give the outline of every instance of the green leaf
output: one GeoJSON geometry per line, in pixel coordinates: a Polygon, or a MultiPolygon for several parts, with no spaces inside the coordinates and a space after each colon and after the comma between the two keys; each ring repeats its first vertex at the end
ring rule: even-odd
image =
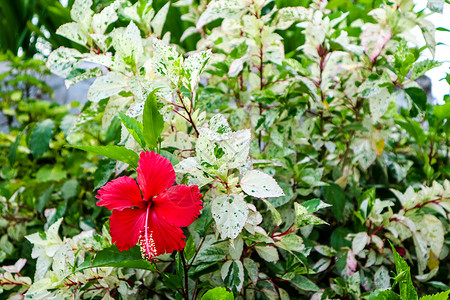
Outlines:
{"type": "Polygon", "coordinates": [[[300,204],[303,206],[307,209],[308,213],[313,213],[320,209],[328,207],[332,206],[331,205],[326,203],[319,199],[311,199],[300,204]]]}
{"type": "Polygon", "coordinates": [[[107,159],[103,159],[98,162],[97,168],[94,174],[94,190],[95,190],[101,187],[106,184],[111,175],[114,171],[116,165],[116,161],[115,160],[107,159]]]}
{"type": "Polygon", "coordinates": [[[281,225],[282,221],[282,219],[281,215],[278,211],[267,199],[263,198],[260,199],[265,203],[267,207],[270,211],[272,215],[273,220],[276,225],[277,226],[281,225]]]}
{"type": "Polygon", "coordinates": [[[424,131],[418,122],[414,121],[410,119],[405,120],[407,121],[401,120],[395,120],[396,125],[397,124],[409,133],[414,139],[419,146],[423,145],[425,141],[426,137],[424,131]]]}
{"type": "Polygon", "coordinates": [[[124,162],[128,164],[133,168],[137,168],[137,164],[139,160],[139,155],[133,151],[123,147],[111,145],[105,146],[81,146],[67,145],[67,146],[85,151],[92,152],[96,154],[104,156],[112,159],[117,160],[124,162]]]}
{"type": "Polygon", "coordinates": [[[63,170],[63,167],[58,164],[53,166],[49,165],[44,166],[40,168],[36,175],[36,180],[39,181],[43,182],[54,181],[60,181],[66,178],[67,176],[67,171],[63,170]]]}
{"type": "Polygon", "coordinates": [[[414,87],[410,87],[412,88],[407,88],[404,90],[418,108],[423,111],[426,110],[427,98],[427,97],[424,91],[420,88],[414,87]]]}
{"type": "Polygon", "coordinates": [[[138,142],[140,146],[144,149],[146,144],[144,140],[143,131],[143,127],[141,123],[134,118],[130,117],[126,115],[121,112],[119,112],[119,116],[122,122],[127,129],[133,137],[134,138],[136,142],[138,142]]]}
{"type": "Polygon", "coordinates": [[[391,290],[387,290],[381,291],[382,290],[377,290],[370,294],[369,300],[401,300],[400,296],[392,291],[391,290]]]}
{"type": "Polygon", "coordinates": [[[296,275],[291,281],[292,284],[297,288],[301,290],[308,291],[313,291],[317,292],[321,291],[317,285],[313,282],[305,277],[301,275],[296,275]]]}
{"type": "Polygon", "coordinates": [[[119,251],[115,245],[111,246],[111,247],[104,249],[97,253],[95,257],[92,261],[93,262],[87,261],[80,265],[77,271],[79,271],[90,268],[101,267],[130,268],[141,269],[145,270],[156,271],[155,265],[150,262],[146,260],[142,259],[140,249],[136,246],[128,250],[124,251],[119,251]]]}
{"type": "Polygon", "coordinates": [[[209,204],[206,204],[204,208],[202,209],[200,217],[198,219],[195,224],[195,231],[201,236],[205,236],[209,229],[210,229],[210,225],[213,223],[213,219],[211,211],[209,204]]]}
{"type": "Polygon", "coordinates": [[[233,293],[230,292],[225,289],[226,288],[221,287],[217,287],[208,291],[202,296],[201,300],[233,300],[234,298],[233,293]]]}
{"type": "Polygon", "coordinates": [[[55,125],[54,121],[49,119],[41,121],[34,127],[32,132],[30,138],[29,144],[31,152],[36,158],[41,156],[48,150],[50,141],[52,136],[55,125]]]}
{"type": "Polygon", "coordinates": [[[194,264],[199,265],[197,264],[203,265],[201,264],[205,265],[211,262],[217,263],[218,262],[224,259],[225,259],[226,255],[227,252],[221,247],[212,245],[206,248],[202,247],[202,248],[199,252],[194,262],[194,264]]]}
{"type": "Polygon", "coordinates": [[[448,102],[442,105],[438,105],[434,106],[433,113],[437,118],[441,120],[450,118],[450,102],[448,102]]]}
{"type": "Polygon", "coordinates": [[[326,202],[332,205],[331,209],[338,220],[342,218],[342,216],[344,209],[346,201],[346,196],[344,192],[340,186],[336,184],[332,183],[331,183],[327,186],[323,187],[323,195],[326,202]]]}
{"type": "Polygon", "coordinates": [[[195,255],[196,249],[193,238],[191,235],[187,240],[184,249],[184,253],[186,260],[187,261],[188,261],[195,255]]]}
{"type": "Polygon", "coordinates": [[[61,191],[64,199],[67,200],[76,196],[79,184],[78,186],[78,181],[74,179],[64,182],[61,188],[61,191]]]}
{"type": "Polygon", "coordinates": [[[165,285],[166,286],[171,289],[176,290],[181,288],[182,286],[182,279],[180,276],[173,274],[167,273],[163,273],[162,276],[163,281],[165,285]]]}
{"type": "Polygon", "coordinates": [[[431,295],[427,295],[423,297],[420,298],[420,300],[447,300],[449,296],[450,290],[447,290],[447,291],[431,295]]]}
{"type": "Polygon", "coordinates": [[[417,293],[413,285],[410,272],[410,268],[403,258],[398,254],[394,246],[391,243],[391,247],[393,252],[395,265],[396,267],[397,277],[394,279],[399,282],[400,292],[401,299],[415,300],[419,299],[417,293]]]}
{"type": "Polygon", "coordinates": [[[10,149],[8,156],[9,161],[12,167],[13,163],[14,164],[16,156],[17,149],[19,145],[20,141],[21,138],[27,129],[27,127],[26,127],[19,133],[10,149]]]}
{"type": "Polygon", "coordinates": [[[157,144],[157,141],[161,134],[164,126],[164,122],[163,117],[159,112],[157,105],[157,102],[155,94],[157,90],[154,90],[148,97],[145,103],[143,115],[143,137],[149,148],[156,148],[157,144]]]}
{"type": "Polygon", "coordinates": [[[40,212],[42,212],[44,208],[50,199],[50,197],[53,191],[53,185],[52,185],[43,192],[40,196],[37,203],[36,204],[36,209],[40,212]]]}

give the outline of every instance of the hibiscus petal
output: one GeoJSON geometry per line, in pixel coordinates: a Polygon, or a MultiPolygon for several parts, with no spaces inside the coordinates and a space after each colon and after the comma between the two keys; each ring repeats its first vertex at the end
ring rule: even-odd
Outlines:
{"type": "Polygon", "coordinates": [[[140,154],[140,159],[138,163],[137,174],[138,172],[137,179],[139,186],[143,192],[144,200],[148,201],[152,197],[157,195],[174,184],[176,176],[175,175],[174,169],[169,160],[156,153],[147,151],[140,154]]]}
{"type": "Polygon", "coordinates": [[[146,208],[136,209],[128,209],[130,208],[120,211],[114,210],[110,218],[110,233],[112,240],[120,251],[126,250],[136,245],[138,241],[139,237],[145,226],[145,222],[146,208]]]}
{"type": "Polygon", "coordinates": [[[142,252],[146,254],[146,258],[150,259],[155,256],[161,255],[165,253],[171,253],[174,251],[179,251],[183,249],[186,243],[183,239],[185,238],[183,231],[179,228],[165,221],[164,219],[157,216],[153,209],[150,213],[147,236],[142,232],[139,240],[142,252]]]}
{"type": "Polygon", "coordinates": [[[202,208],[201,196],[198,186],[194,185],[192,186],[178,185],[171,187],[153,199],[154,210],[158,217],[163,217],[168,222],[179,227],[184,227],[190,225],[199,215],[202,208]]]}
{"type": "Polygon", "coordinates": [[[142,208],[145,204],[143,201],[139,188],[135,180],[127,176],[123,176],[111,181],[99,190],[96,198],[102,200],[97,202],[97,206],[104,206],[110,210],[122,210],[126,208],[137,207],[142,208]]]}

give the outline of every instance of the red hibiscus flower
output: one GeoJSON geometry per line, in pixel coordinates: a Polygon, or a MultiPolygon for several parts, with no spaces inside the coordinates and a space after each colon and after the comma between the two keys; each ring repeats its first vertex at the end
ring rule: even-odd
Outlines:
{"type": "Polygon", "coordinates": [[[120,251],[128,250],[139,242],[144,258],[150,259],[155,256],[181,250],[185,247],[184,234],[180,227],[188,226],[198,217],[202,208],[201,196],[198,186],[190,186],[182,185],[172,186],[175,182],[175,174],[174,169],[169,160],[153,152],[142,152],[138,163],[137,174],[137,185],[135,180],[126,176],[120,177],[108,183],[98,191],[96,198],[102,200],[97,202],[97,206],[103,206],[113,211],[110,220],[110,232],[112,240],[120,251]]]}

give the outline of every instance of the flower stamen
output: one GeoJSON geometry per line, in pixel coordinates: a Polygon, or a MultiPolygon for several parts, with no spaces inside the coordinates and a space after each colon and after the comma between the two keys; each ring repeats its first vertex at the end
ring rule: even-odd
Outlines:
{"type": "Polygon", "coordinates": [[[151,205],[148,205],[146,214],[145,223],[144,229],[141,231],[139,240],[139,244],[141,248],[141,250],[142,258],[145,259],[149,260],[155,256],[157,256],[157,252],[154,240],[152,236],[154,231],[150,231],[148,227],[148,221],[150,209],[151,205]]]}

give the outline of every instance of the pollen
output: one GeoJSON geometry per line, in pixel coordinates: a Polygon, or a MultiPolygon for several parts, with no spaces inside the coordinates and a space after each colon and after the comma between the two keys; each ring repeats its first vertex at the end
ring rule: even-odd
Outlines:
{"type": "Polygon", "coordinates": [[[149,260],[158,255],[154,239],[153,238],[153,231],[152,231],[148,229],[150,228],[146,227],[142,230],[140,234],[139,243],[141,250],[141,254],[143,259],[149,260]]]}

